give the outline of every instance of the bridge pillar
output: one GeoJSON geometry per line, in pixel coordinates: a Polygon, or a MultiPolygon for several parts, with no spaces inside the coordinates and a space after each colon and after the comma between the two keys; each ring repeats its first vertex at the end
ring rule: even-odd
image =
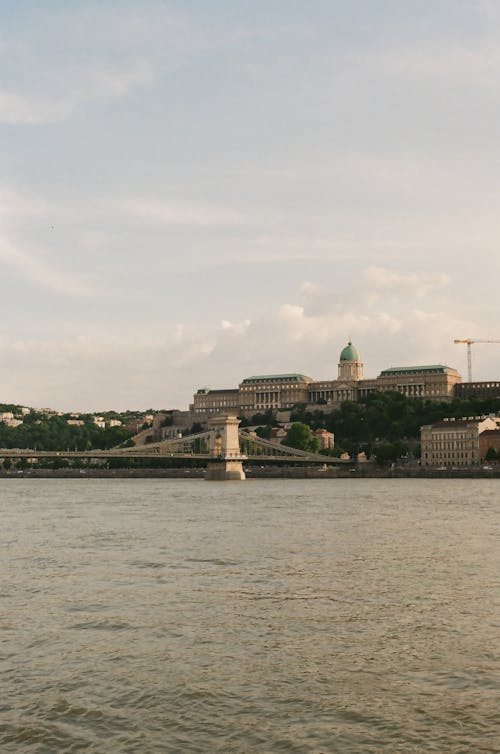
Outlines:
{"type": "Polygon", "coordinates": [[[211,481],[223,481],[242,480],[246,479],[242,461],[247,458],[240,453],[238,428],[240,421],[235,414],[221,414],[208,420],[209,427],[213,430],[210,450],[214,459],[208,462],[205,479],[211,481]]]}

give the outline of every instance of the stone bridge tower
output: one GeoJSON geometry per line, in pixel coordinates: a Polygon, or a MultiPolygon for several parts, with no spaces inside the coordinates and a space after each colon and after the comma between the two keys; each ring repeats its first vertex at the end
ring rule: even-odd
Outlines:
{"type": "Polygon", "coordinates": [[[214,458],[207,466],[206,480],[225,481],[246,479],[242,462],[246,457],[240,453],[238,428],[240,421],[235,414],[222,414],[208,419],[208,425],[212,432],[210,447],[210,451],[214,458]]]}

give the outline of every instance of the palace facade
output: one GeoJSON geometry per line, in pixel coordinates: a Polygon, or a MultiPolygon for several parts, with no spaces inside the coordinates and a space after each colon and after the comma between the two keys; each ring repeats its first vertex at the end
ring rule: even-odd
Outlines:
{"type": "Polygon", "coordinates": [[[232,410],[242,417],[269,410],[286,410],[301,402],[312,408],[329,405],[332,410],[346,400],[355,401],[374,392],[397,391],[408,397],[426,398],[436,400],[450,400],[454,397],[455,386],[461,382],[461,376],[455,369],[442,365],[394,367],[383,370],[377,378],[365,379],[363,375],[363,363],[356,347],[350,342],[340,352],[337,379],[320,381],[299,373],[251,376],[244,379],[237,388],[211,390],[207,388],[199,389],[194,396],[190,412],[208,415],[232,410]]]}

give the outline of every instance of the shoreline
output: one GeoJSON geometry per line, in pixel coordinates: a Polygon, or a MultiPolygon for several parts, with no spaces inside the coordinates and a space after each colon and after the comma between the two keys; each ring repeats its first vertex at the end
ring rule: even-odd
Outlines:
{"type": "MultiPolygon", "coordinates": [[[[271,467],[246,470],[247,481],[254,479],[345,479],[349,478],[378,479],[448,479],[457,478],[483,479],[500,478],[500,468],[484,469],[453,469],[445,470],[397,467],[393,469],[354,467],[347,469],[329,469],[325,470],[303,467],[291,467],[283,468],[271,467]]],[[[0,479],[111,479],[205,479],[206,468],[173,468],[171,469],[91,469],[87,470],[71,469],[35,469],[0,471],[0,479]]]]}

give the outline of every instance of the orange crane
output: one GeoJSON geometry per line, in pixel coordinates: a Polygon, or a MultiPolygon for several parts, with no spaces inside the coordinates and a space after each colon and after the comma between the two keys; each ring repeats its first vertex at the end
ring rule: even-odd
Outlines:
{"type": "Polygon", "coordinates": [[[500,343],[500,340],[484,339],[455,339],[454,342],[456,344],[467,344],[468,375],[468,382],[472,382],[472,356],[471,345],[475,343],[500,343]]]}

